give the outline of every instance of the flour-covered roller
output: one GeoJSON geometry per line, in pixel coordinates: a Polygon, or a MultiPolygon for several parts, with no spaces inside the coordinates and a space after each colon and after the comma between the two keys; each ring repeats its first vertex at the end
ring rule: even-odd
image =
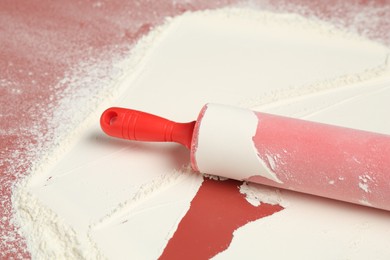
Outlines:
{"type": "Polygon", "coordinates": [[[208,104],[203,107],[196,122],[184,123],[176,123],[157,116],[138,111],[121,108],[109,108],[101,116],[101,126],[105,133],[111,136],[133,140],[144,141],[178,142],[191,150],[191,164],[194,169],[201,172],[239,180],[243,180],[325,197],[383,209],[390,211],[390,136],[381,134],[318,123],[274,115],[223,105],[208,104]]]}

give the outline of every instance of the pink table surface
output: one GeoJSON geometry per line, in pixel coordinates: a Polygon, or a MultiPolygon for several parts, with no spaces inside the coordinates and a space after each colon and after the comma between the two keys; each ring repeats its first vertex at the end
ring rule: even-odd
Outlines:
{"type": "Polygon", "coordinates": [[[66,83],[58,84],[72,68],[76,64],[88,58],[95,58],[97,63],[110,60],[111,56],[128,50],[143,35],[156,25],[161,24],[166,16],[176,16],[186,11],[211,9],[228,6],[247,6],[276,11],[290,11],[331,21],[341,27],[351,28],[371,38],[390,46],[390,1],[313,1],[307,0],[285,1],[244,1],[230,0],[207,1],[203,0],[183,1],[164,0],[160,1],[127,1],[117,0],[99,1],[77,0],[64,1],[34,0],[30,1],[12,0],[2,0],[0,4],[0,188],[0,258],[29,258],[30,254],[26,248],[25,240],[17,233],[16,228],[12,223],[12,187],[31,170],[32,164],[43,156],[45,150],[54,140],[53,132],[47,128],[52,116],[63,96],[64,91],[82,93],[86,95],[92,94],[70,89],[66,83]]]}

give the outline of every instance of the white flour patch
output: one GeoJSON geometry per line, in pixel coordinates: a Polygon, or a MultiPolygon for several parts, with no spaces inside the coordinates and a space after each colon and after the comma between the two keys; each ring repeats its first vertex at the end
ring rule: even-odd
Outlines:
{"type": "Polygon", "coordinates": [[[240,193],[245,195],[248,202],[254,206],[258,206],[262,204],[260,203],[265,203],[273,205],[278,205],[285,206],[285,201],[283,201],[283,198],[279,189],[274,188],[258,184],[244,182],[240,187],[240,193]]]}
{"type": "Polygon", "coordinates": [[[359,181],[360,181],[358,185],[360,186],[358,187],[364,191],[364,192],[369,193],[371,192],[369,188],[369,183],[372,182],[372,178],[370,176],[366,175],[361,175],[363,176],[359,176],[359,181]]]}

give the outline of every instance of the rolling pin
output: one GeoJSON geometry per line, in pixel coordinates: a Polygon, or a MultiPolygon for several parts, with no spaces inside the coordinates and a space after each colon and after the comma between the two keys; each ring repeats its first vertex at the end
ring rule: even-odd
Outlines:
{"type": "Polygon", "coordinates": [[[176,142],[190,149],[192,168],[196,171],[228,178],[256,183],[377,208],[390,210],[390,136],[388,135],[274,115],[220,104],[206,104],[201,110],[196,121],[185,123],[177,123],[158,116],[135,110],[113,107],[103,112],[100,121],[101,127],[107,135],[120,138],[139,141],[176,142]]]}

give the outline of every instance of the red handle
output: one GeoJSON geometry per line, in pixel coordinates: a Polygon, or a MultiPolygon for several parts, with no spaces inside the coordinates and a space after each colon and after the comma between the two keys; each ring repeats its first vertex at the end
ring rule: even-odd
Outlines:
{"type": "Polygon", "coordinates": [[[115,137],[132,140],[142,141],[165,142],[176,142],[181,144],[191,150],[191,145],[193,130],[195,125],[195,121],[187,123],[177,123],[155,115],[135,110],[113,107],[103,112],[100,121],[101,127],[106,134],[115,137]]]}

